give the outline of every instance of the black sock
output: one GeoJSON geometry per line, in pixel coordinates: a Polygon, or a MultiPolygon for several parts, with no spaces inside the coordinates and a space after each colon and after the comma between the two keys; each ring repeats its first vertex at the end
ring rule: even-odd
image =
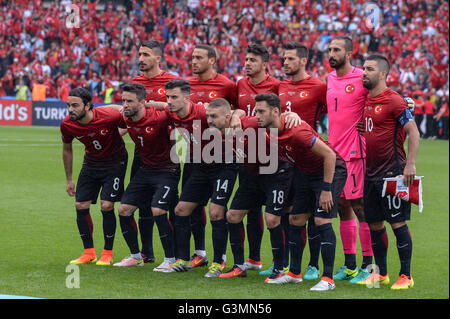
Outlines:
{"type": "Polygon", "coordinates": [[[289,225],[289,247],[291,259],[289,270],[293,274],[297,275],[301,273],[301,268],[303,252],[305,246],[306,234],[306,230],[305,226],[301,226],[289,225]]]}
{"type": "Polygon", "coordinates": [[[194,244],[195,250],[205,250],[205,234],[206,218],[206,214],[204,206],[199,206],[191,213],[191,223],[190,227],[194,240],[194,244]]]}
{"type": "Polygon", "coordinates": [[[284,240],[284,248],[285,246],[283,257],[283,267],[289,267],[289,256],[290,258],[289,249],[289,214],[284,214],[286,215],[281,216],[281,226],[282,224],[284,235],[285,233],[284,240]]]}
{"type": "Polygon", "coordinates": [[[371,265],[373,260],[373,256],[364,256],[363,254],[363,260],[362,262],[361,269],[366,269],[368,265],[371,265]]]}
{"type": "Polygon", "coordinates": [[[403,274],[410,277],[410,272],[412,252],[412,239],[407,225],[405,225],[393,230],[395,236],[397,240],[397,247],[400,260],[401,267],[400,271],[400,275],[403,274]]]}
{"type": "Polygon", "coordinates": [[[177,245],[176,233],[174,228],[175,226],[175,222],[176,218],[175,209],[176,205],[178,202],[178,197],[172,204],[169,208],[169,214],[168,212],[169,220],[169,224],[172,230],[173,235],[174,249],[175,258],[178,259],[179,257],[177,245]]]}
{"type": "Polygon", "coordinates": [[[345,260],[345,266],[349,269],[354,270],[356,267],[356,254],[344,254],[345,260]]]}
{"type": "Polygon", "coordinates": [[[370,230],[372,245],[372,249],[375,261],[380,273],[380,275],[385,276],[387,273],[387,260],[388,242],[388,238],[385,226],[382,230],[370,230]]]}
{"type": "Polygon", "coordinates": [[[142,244],[142,248],[141,252],[148,258],[154,258],[153,245],[153,234],[154,218],[150,207],[139,207],[139,217],[138,221],[140,236],[142,244]]]}
{"type": "Polygon", "coordinates": [[[239,265],[244,265],[244,246],[245,234],[243,222],[242,221],[238,223],[229,223],[227,224],[230,236],[230,244],[234,259],[234,264],[239,265]]]}
{"type": "Polygon", "coordinates": [[[252,209],[248,212],[247,217],[247,231],[249,250],[249,258],[255,261],[260,261],[260,252],[264,229],[264,223],[263,218],[262,211],[259,207],[259,209],[252,209]]]}
{"type": "Polygon", "coordinates": [[[156,222],[158,229],[159,235],[165,255],[165,257],[170,258],[176,257],[175,256],[174,249],[174,245],[173,232],[171,227],[170,226],[167,216],[167,214],[162,214],[164,215],[154,216],[154,221],[156,222]]]}
{"type": "Polygon", "coordinates": [[[93,226],[89,208],[88,209],[76,210],[77,217],[76,219],[79,232],[83,243],[84,249],[92,248],[94,247],[93,242],[92,234],[93,230],[93,226]]]}
{"type": "Polygon", "coordinates": [[[212,240],[214,255],[214,259],[213,261],[217,263],[222,264],[222,257],[225,252],[227,241],[227,237],[228,233],[227,230],[226,219],[222,218],[221,220],[211,221],[212,231],[212,240]]]}
{"type": "Polygon", "coordinates": [[[318,226],[320,234],[321,246],[321,251],[323,263],[323,276],[332,279],[333,277],[333,272],[335,256],[336,241],[336,237],[331,223],[328,223],[318,226]]]}
{"type": "Polygon", "coordinates": [[[281,224],[280,224],[274,228],[268,229],[270,233],[270,238],[272,247],[272,251],[274,259],[274,269],[283,270],[284,245],[284,232],[281,224]]]}
{"type": "Polygon", "coordinates": [[[104,249],[107,250],[112,250],[113,248],[114,239],[116,230],[116,217],[114,213],[114,209],[110,211],[101,211],[103,216],[103,231],[105,244],[104,245],[104,249]]]}
{"type": "Polygon", "coordinates": [[[119,219],[122,232],[122,233],[127,244],[130,250],[131,254],[135,254],[139,253],[138,232],[136,223],[134,219],[134,215],[126,216],[119,215],[119,219]]]}
{"type": "Polygon", "coordinates": [[[308,241],[310,253],[310,260],[309,265],[319,269],[320,244],[320,234],[317,226],[315,225],[313,216],[308,221],[307,231],[308,233],[308,241]]]}
{"type": "Polygon", "coordinates": [[[185,261],[190,261],[190,243],[191,229],[190,225],[191,225],[190,216],[176,216],[175,223],[175,229],[177,244],[176,242],[179,258],[185,261]]]}

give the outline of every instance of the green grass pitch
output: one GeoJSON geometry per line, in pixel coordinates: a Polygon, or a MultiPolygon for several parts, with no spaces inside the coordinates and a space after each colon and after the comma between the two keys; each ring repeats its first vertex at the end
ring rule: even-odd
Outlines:
{"type": "MultiPolygon", "coordinates": [[[[391,291],[388,286],[370,289],[364,286],[356,286],[346,282],[337,282],[335,291],[315,294],[308,289],[316,283],[307,281],[296,285],[264,285],[264,278],[254,271],[248,271],[248,277],[231,279],[203,278],[206,268],[195,269],[189,273],[160,274],[151,270],[162,261],[163,256],[156,226],[154,240],[156,262],[143,267],[123,269],[85,265],[79,267],[80,288],[68,288],[66,284],[71,272],[65,272],[69,260],[76,258],[82,251],[82,245],[78,233],[75,220],[74,200],[66,194],[60,134],[58,127],[24,127],[0,126],[0,294],[28,296],[57,299],[88,298],[128,298],[181,299],[189,298],[214,299],[231,298],[242,299],[314,299],[318,298],[367,299],[375,298],[398,299],[449,299],[449,146],[448,141],[432,140],[421,140],[416,166],[418,175],[425,175],[423,189],[424,209],[422,214],[413,204],[412,218],[409,224],[413,240],[412,272],[415,282],[415,288],[405,291],[391,291]]],[[[399,269],[399,263],[394,235],[388,226],[390,242],[388,257],[388,269],[392,282],[396,280],[399,269]]],[[[94,241],[98,256],[103,246],[102,222],[99,205],[93,205],[91,210],[94,226],[94,241]]],[[[115,262],[130,254],[117,224],[114,256],[115,262]]],[[[265,230],[262,246],[263,269],[270,267],[271,257],[269,233],[265,230]]],[[[81,165],[84,148],[79,142],[74,142],[74,179],[76,180],[81,165]]],[[[335,270],[343,264],[343,252],[339,234],[338,219],[333,222],[337,240],[335,270]]],[[[207,224],[207,254],[212,258],[211,225],[207,224]]],[[[130,169],[134,146],[127,135],[126,143],[130,157],[129,164],[130,169]]],[[[306,248],[302,264],[304,270],[309,259],[309,252],[306,248]]],[[[229,246],[227,252],[228,267],[234,262],[229,246]]],[[[357,262],[361,262],[359,240],[357,262]]]]}

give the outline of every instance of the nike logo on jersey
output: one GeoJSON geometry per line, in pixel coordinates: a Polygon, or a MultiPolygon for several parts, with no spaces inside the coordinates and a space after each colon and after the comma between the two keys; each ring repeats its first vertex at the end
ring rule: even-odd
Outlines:
{"type": "Polygon", "coordinates": [[[116,197],[118,195],[116,194],[112,194],[111,192],[110,197],[116,197]]]}
{"type": "Polygon", "coordinates": [[[221,197],[223,196],[217,196],[216,199],[219,200],[227,198],[225,196],[221,197]]]}
{"type": "Polygon", "coordinates": [[[85,136],[76,136],[77,139],[80,139],[84,137],[85,136]]]}
{"type": "Polygon", "coordinates": [[[352,189],[352,194],[356,193],[357,191],[358,190],[354,190],[354,192],[352,189]]]}
{"type": "Polygon", "coordinates": [[[277,211],[282,209],[282,207],[274,207],[274,211],[277,211]]]}
{"type": "Polygon", "coordinates": [[[167,204],[167,202],[163,202],[160,200],[158,200],[158,204],[167,204]]]}
{"type": "Polygon", "coordinates": [[[391,214],[391,217],[394,218],[402,213],[397,213],[395,214],[391,214]]]}
{"type": "Polygon", "coordinates": [[[240,97],[242,97],[246,95],[247,94],[239,94],[240,97]]]}
{"type": "Polygon", "coordinates": [[[324,210],[320,208],[318,208],[316,212],[318,212],[316,213],[324,212],[324,210]]]}

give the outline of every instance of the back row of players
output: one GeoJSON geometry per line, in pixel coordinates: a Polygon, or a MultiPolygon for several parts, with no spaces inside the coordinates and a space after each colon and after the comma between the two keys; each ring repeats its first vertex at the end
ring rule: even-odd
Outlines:
{"type": "MultiPolygon", "coordinates": [[[[63,143],[63,158],[69,195],[76,196],[77,225],[85,248],[82,256],[70,262],[112,265],[112,251],[116,225],[114,202],[121,201],[118,211],[122,233],[132,254],[114,266],[139,266],[155,260],[152,247],[153,223],[156,222],[165,255],[164,261],[153,271],[178,272],[208,264],[205,247],[206,205],[210,199],[209,213],[212,229],[213,261],[204,277],[245,277],[248,269],[261,269],[260,251],[263,229],[261,206],[265,206],[265,218],[273,253],[273,263],[269,270],[260,272],[267,275],[266,283],[296,283],[306,279],[319,279],[319,255],[322,254],[323,268],[321,279],[311,290],[330,290],[335,288],[335,280],[349,280],[357,284],[389,283],[386,261],[388,240],[384,220],[390,223],[396,236],[401,265],[399,277],[392,289],[406,289],[414,285],[410,271],[412,248],[411,236],[405,221],[410,218],[410,204],[393,197],[381,198],[383,178],[402,175],[407,186],[415,176],[415,162],[419,140],[418,132],[407,103],[399,94],[386,87],[385,79],[389,72],[389,62],[383,56],[373,55],[367,59],[362,70],[350,64],[353,48],[352,40],[347,37],[336,37],[329,44],[329,63],[336,70],[330,73],[327,84],[307,74],[308,49],[300,43],[290,42],[285,47],[283,59],[284,71],[290,78],[281,82],[266,73],[269,56],[266,48],[260,45],[249,46],[245,60],[246,76],[236,84],[214,70],[216,55],[214,47],[199,44],[192,53],[192,70],[195,76],[187,81],[161,70],[159,64],[163,54],[159,43],[151,41],[142,44],[139,50],[139,66],[142,73],[122,88],[123,106],[114,105],[93,108],[89,92],[83,88],[72,89],[67,100],[69,113],[61,124],[63,143]],[[275,128],[279,134],[275,143],[269,131],[264,132],[268,147],[276,145],[280,158],[274,174],[259,174],[257,164],[211,163],[189,161],[184,165],[181,195],[177,198],[181,167],[171,159],[172,146],[171,131],[177,128],[192,148],[197,143],[206,146],[205,141],[196,139],[195,131],[199,123],[201,132],[210,127],[224,133],[227,128],[275,128]],[[98,262],[93,244],[90,205],[96,201],[100,190],[105,245],[98,262]],[[87,147],[76,189],[72,177],[72,141],[75,137],[87,147]],[[331,222],[340,210],[340,230],[346,263],[333,275],[336,239],[331,222]],[[130,182],[124,193],[124,180],[127,164],[127,155],[121,135],[127,132],[136,144],[130,182]],[[320,113],[328,111],[329,130],[328,141],[323,140],[315,131],[320,113]],[[234,260],[233,268],[225,272],[226,251],[228,233],[234,260]],[[301,271],[302,255],[308,237],[311,258],[305,273],[301,271]],[[359,221],[359,234],[363,257],[361,268],[356,266],[357,217],[359,221]],[[246,214],[249,258],[244,262],[244,231],[243,219],[246,214]],[[190,258],[190,238],[192,232],[195,245],[194,255],[190,258]],[[238,175],[239,187],[227,208],[238,175]],[[407,134],[409,135],[407,157],[402,146],[407,134]],[[370,272],[373,255],[379,272],[370,272]],[[139,208],[139,228],[133,214],[139,208]],[[138,227],[142,243],[140,250],[138,239],[138,227]],[[363,121],[365,133],[357,126],[363,121]]],[[[250,148],[246,144],[243,156],[250,148]]]]}

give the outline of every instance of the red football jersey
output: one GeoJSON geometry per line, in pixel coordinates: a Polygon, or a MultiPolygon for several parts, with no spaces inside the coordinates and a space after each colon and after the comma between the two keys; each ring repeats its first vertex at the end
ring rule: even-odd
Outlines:
{"type": "Polygon", "coordinates": [[[118,126],[122,118],[121,113],[111,108],[105,107],[92,108],[93,118],[88,124],[82,124],[77,121],[72,121],[67,115],[60,124],[60,128],[63,143],[72,143],[73,139],[75,138],[85,145],[85,158],[86,164],[94,166],[102,166],[106,163],[116,162],[123,159],[126,153],[124,142],[118,131],[118,126]]]}
{"type": "MultiPolygon", "coordinates": [[[[165,111],[170,120],[171,125],[177,129],[188,144],[190,148],[191,164],[192,162],[195,151],[194,145],[200,145],[200,149],[202,150],[204,145],[210,142],[202,140],[202,135],[205,130],[209,127],[207,122],[206,115],[206,111],[205,107],[201,104],[197,104],[191,103],[188,115],[184,118],[181,118],[175,113],[170,112],[168,107],[166,107],[165,111]]],[[[198,163],[200,159],[196,159],[195,163],[198,163]]]]}
{"type": "Polygon", "coordinates": [[[242,110],[245,111],[248,116],[254,116],[255,96],[261,93],[273,93],[278,95],[278,89],[280,82],[279,80],[267,74],[263,81],[255,85],[251,83],[248,76],[241,79],[237,83],[237,107],[242,110]]]}
{"type": "Polygon", "coordinates": [[[197,76],[190,78],[189,80],[191,87],[191,92],[190,99],[192,103],[197,104],[202,104],[211,102],[214,98],[224,98],[234,107],[236,107],[236,84],[232,81],[226,77],[216,72],[213,77],[208,80],[204,81],[199,81],[197,76]]]}
{"type": "Polygon", "coordinates": [[[282,128],[279,132],[278,138],[279,156],[286,159],[302,171],[308,174],[318,174],[323,173],[323,159],[311,151],[311,147],[313,146],[317,139],[319,139],[331,147],[328,142],[322,139],[317,132],[310,127],[306,122],[296,127],[289,129],[285,128],[284,120],[282,117],[282,128]]]}
{"type": "Polygon", "coordinates": [[[326,100],[327,84],[314,77],[310,76],[305,79],[293,82],[289,79],[282,81],[279,86],[279,90],[278,94],[281,101],[281,112],[290,111],[297,113],[303,121],[307,122],[313,129],[317,130],[316,123],[326,104],[326,100]]]}
{"type": "Polygon", "coordinates": [[[131,82],[143,84],[146,88],[147,96],[146,98],[147,102],[153,101],[162,102],[166,102],[166,97],[165,84],[171,80],[179,77],[173,74],[163,70],[160,74],[151,78],[147,78],[142,75],[137,76],[132,79],[131,82]]]}
{"type": "Polygon", "coordinates": [[[389,88],[375,97],[367,96],[364,112],[364,117],[366,132],[365,136],[366,140],[366,178],[373,180],[379,180],[386,177],[399,175],[403,174],[403,170],[406,163],[406,155],[403,144],[406,138],[406,133],[397,118],[408,108],[406,101],[401,95],[389,88]]]}
{"type": "Polygon", "coordinates": [[[158,110],[154,108],[145,108],[145,114],[140,120],[136,122],[124,116],[119,127],[127,128],[128,133],[135,144],[141,158],[143,169],[168,169],[179,168],[178,164],[171,161],[170,155],[170,151],[173,144],[170,139],[167,128],[169,124],[170,120],[165,111],[158,110]]]}

